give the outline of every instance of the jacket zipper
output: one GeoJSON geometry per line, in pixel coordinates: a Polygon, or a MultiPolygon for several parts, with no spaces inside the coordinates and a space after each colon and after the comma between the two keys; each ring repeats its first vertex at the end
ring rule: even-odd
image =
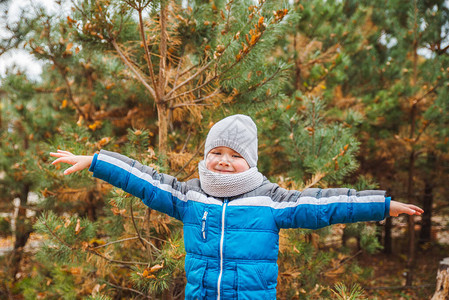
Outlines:
{"type": "Polygon", "coordinates": [[[217,300],[220,300],[221,278],[222,278],[223,268],[223,248],[224,238],[225,218],[225,213],[226,207],[228,203],[228,199],[225,199],[223,204],[222,215],[222,226],[220,244],[220,271],[218,279],[217,288],[217,300]]]}
{"type": "Polygon", "coordinates": [[[201,225],[202,232],[202,236],[203,240],[206,240],[206,223],[208,212],[209,211],[205,211],[203,216],[202,219],[202,227],[201,225]]]}

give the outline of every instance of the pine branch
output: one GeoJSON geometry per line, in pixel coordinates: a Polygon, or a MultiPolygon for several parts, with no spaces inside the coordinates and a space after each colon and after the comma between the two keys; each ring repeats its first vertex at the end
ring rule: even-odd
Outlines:
{"type": "Polygon", "coordinates": [[[72,250],[76,249],[74,248],[68,244],[64,241],[52,231],[46,222],[44,221],[43,223],[47,229],[51,234],[54,238],[55,238],[62,244],[67,247],[71,250],[72,250]]]}
{"type": "Polygon", "coordinates": [[[154,69],[152,63],[150,54],[148,48],[145,36],[145,34],[143,22],[142,11],[145,7],[141,7],[138,9],[139,21],[139,29],[142,40],[144,46],[146,59],[147,60],[148,68],[150,73],[150,77],[153,85],[156,98],[155,99],[159,100],[160,98],[160,94],[157,88],[156,87],[156,81],[154,73],[154,69]]]}
{"type": "MultiPolygon", "coordinates": [[[[179,85],[175,85],[172,89],[167,95],[167,97],[169,97],[177,90],[183,86],[188,83],[195,78],[200,74],[206,70],[213,61],[214,60],[212,60],[202,67],[194,74],[185,80],[180,84],[179,85]]],[[[167,99],[164,101],[169,101],[179,97],[185,94],[187,94],[191,92],[191,91],[190,91],[175,96],[167,99]]],[[[199,87],[194,89],[193,91],[204,86],[205,84],[204,84],[199,87]]],[[[211,81],[206,81],[206,84],[207,84],[211,81]]]]}
{"type": "MultiPolygon", "coordinates": [[[[178,86],[174,86],[173,89],[166,96],[170,98],[165,99],[166,101],[170,101],[174,99],[193,92],[204,87],[213,81],[222,77],[229,71],[233,69],[236,65],[243,61],[254,48],[258,44],[257,41],[260,41],[266,31],[264,30],[260,31],[260,35],[255,43],[249,45],[246,52],[245,51],[240,59],[236,59],[229,67],[224,70],[219,74],[215,73],[209,80],[207,80],[202,84],[190,90],[174,96],[170,97],[175,91],[195,78],[200,74],[207,70],[212,62],[218,62],[223,55],[232,43],[233,39],[231,39],[228,43],[220,52],[220,56],[212,59],[205,65],[193,75],[187,79],[178,86]]],[[[260,11],[264,5],[265,1],[260,1],[260,4],[257,10],[260,11]]],[[[243,27],[244,28],[251,23],[251,17],[243,27]]],[[[216,63],[216,68],[218,65],[216,63]]]]}
{"type": "Polygon", "coordinates": [[[115,39],[111,40],[111,43],[119,55],[120,58],[125,65],[132,71],[139,81],[150,93],[153,97],[154,99],[158,99],[155,91],[146,81],[143,74],[141,74],[140,70],[136,69],[129,59],[126,56],[120,48],[115,39]]]}
{"type": "Polygon", "coordinates": [[[198,148],[196,152],[192,155],[191,159],[185,163],[183,167],[179,170],[177,172],[174,176],[175,177],[177,177],[190,163],[197,155],[203,148],[206,141],[205,139],[198,148]]]}
{"type": "Polygon", "coordinates": [[[118,264],[129,265],[137,265],[135,264],[142,265],[148,265],[148,263],[131,261],[124,261],[111,259],[95,251],[90,249],[86,249],[87,252],[91,253],[100,257],[108,261],[109,262],[118,264]]]}
{"type": "Polygon", "coordinates": [[[191,128],[189,128],[187,137],[180,152],[180,153],[184,152],[185,149],[190,139],[191,135],[191,128]]]}
{"type": "Polygon", "coordinates": [[[106,280],[106,284],[107,284],[117,289],[129,291],[133,292],[142,296],[147,299],[152,299],[152,297],[141,292],[137,290],[130,288],[116,285],[111,283],[107,281],[106,280]]]}
{"type": "MultiPolygon", "coordinates": [[[[65,71],[65,67],[61,66],[61,65],[57,60],[54,53],[52,52],[53,46],[51,39],[50,33],[51,31],[51,26],[49,20],[47,19],[45,23],[46,25],[46,35],[47,43],[50,53],[46,55],[53,63],[57,68],[63,79],[67,88],[67,92],[69,100],[74,106],[75,108],[82,117],[86,120],[88,119],[81,108],[75,100],[73,96],[73,95],[70,83],[67,77],[67,72],[65,71]]],[[[37,51],[35,50],[37,49],[32,47],[31,42],[30,47],[33,51],[37,51]]]]}
{"type": "Polygon", "coordinates": [[[328,272],[332,272],[339,269],[342,266],[346,263],[362,253],[363,253],[363,250],[360,250],[353,255],[349,257],[342,259],[338,265],[336,267],[329,269],[321,271],[320,274],[323,275],[328,272]]]}
{"type": "MultiPolygon", "coordinates": [[[[116,260],[108,258],[105,256],[92,249],[87,248],[85,249],[81,249],[82,250],[84,250],[89,253],[96,255],[108,261],[108,262],[120,264],[129,265],[137,265],[135,264],[144,265],[148,265],[148,263],[130,261],[126,261],[116,260]]],[[[52,231],[46,222],[42,222],[54,238],[56,238],[59,242],[73,251],[76,250],[81,250],[79,248],[73,247],[68,244],[64,241],[52,231]]]]}
{"type": "Polygon", "coordinates": [[[131,200],[130,202],[130,213],[132,221],[133,226],[137,234],[139,240],[144,247],[148,250],[147,246],[142,239],[142,238],[138,229],[135,222],[133,211],[133,205],[131,200]]]}
{"type": "Polygon", "coordinates": [[[171,110],[173,110],[180,107],[187,106],[208,106],[212,106],[213,104],[204,103],[206,104],[197,103],[207,99],[213,97],[218,94],[221,90],[222,89],[218,88],[211,94],[207,96],[200,98],[188,103],[183,103],[175,105],[170,107],[171,110]]]}
{"type": "Polygon", "coordinates": [[[110,245],[117,243],[120,243],[125,241],[134,240],[140,238],[137,236],[134,237],[126,238],[109,242],[103,245],[95,246],[97,247],[92,247],[92,249],[96,249],[109,246],[110,245]]]}
{"type": "Polygon", "coordinates": [[[414,144],[418,143],[419,140],[422,135],[427,128],[432,122],[430,121],[426,121],[423,127],[423,128],[420,129],[418,134],[413,141],[414,144]]]}
{"type": "Polygon", "coordinates": [[[255,90],[260,87],[261,87],[273,79],[282,69],[281,67],[278,67],[276,71],[267,79],[266,79],[260,83],[257,83],[257,84],[250,87],[246,92],[254,91],[255,90]]]}
{"type": "MultiPolygon", "coordinates": [[[[166,26],[167,16],[167,8],[165,4],[165,1],[161,1],[160,4],[161,5],[160,12],[160,52],[161,56],[159,64],[159,91],[160,95],[164,93],[164,86],[165,88],[167,78],[166,73],[167,46],[167,30],[166,26]]],[[[162,99],[158,98],[159,102],[162,99]]]]}

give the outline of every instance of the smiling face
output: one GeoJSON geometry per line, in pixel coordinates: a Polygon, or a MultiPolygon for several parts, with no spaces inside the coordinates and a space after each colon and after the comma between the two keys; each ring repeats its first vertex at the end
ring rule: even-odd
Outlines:
{"type": "Polygon", "coordinates": [[[211,171],[218,173],[226,174],[230,174],[243,172],[249,169],[249,166],[245,159],[237,152],[227,147],[222,146],[211,149],[207,155],[206,160],[206,168],[211,171]]]}

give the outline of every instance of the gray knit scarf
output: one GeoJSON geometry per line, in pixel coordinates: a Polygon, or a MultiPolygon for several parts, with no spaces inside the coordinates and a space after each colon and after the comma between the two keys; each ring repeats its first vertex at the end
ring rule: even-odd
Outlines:
{"type": "Polygon", "coordinates": [[[203,160],[199,162],[199,173],[201,188],[209,195],[222,198],[237,196],[252,191],[261,185],[263,181],[263,175],[258,171],[257,167],[253,167],[243,172],[231,174],[223,174],[211,171],[206,168],[205,161],[203,160]]]}

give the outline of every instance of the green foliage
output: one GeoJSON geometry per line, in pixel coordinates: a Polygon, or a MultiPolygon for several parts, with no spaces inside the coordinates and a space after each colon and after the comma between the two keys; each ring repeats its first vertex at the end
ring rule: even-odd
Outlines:
{"type": "Polygon", "coordinates": [[[365,299],[366,296],[365,296],[363,288],[359,285],[357,284],[353,284],[349,289],[345,284],[341,283],[337,283],[332,291],[337,299],[342,300],[350,300],[365,299]]]}
{"type": "MultiPolygon", "coordinates": [[[[273,140],[275,136],[281,137],[275,140],[282,148],[282,153],[278,154],[281,160],[288,163],[288,174],[296,180],[304,182],[310,179],[312,175],[321,174],[319,179],[323,178],[329,183],[337,183],[357,168],[357,163],[355,159],[359,144],[349,129],[338,123],[326,120],[324,102],[318,98],[296,95],[294,99],[278,105],[276,110],[267,112],[271,118],[280,120],[271,127],[277,129],[264,132],[263,136],[273,140]]],[[[285,170],[285,164],[279,164],[279,170],[285,170]]],[[[270,128],[268,124],[262,128],[270,128]]],[[[273,165],[267,168],[273,169],[273,165]]]]}
{"type": "Polygon", "coordinates": [[[91,300],[112,300],[112,298],[105,295],[97,295],[95,296],[89,296],[85,298],[82,299],[91,300]]]}
{"type": "Polygon", "coordinates": [[[279,254],[279,280],[278,297],[288,299],[295,297],[299,299],[326,299],[332,296],[331,287],[336,280],[344,282],[352,282],[355,280],[363,280],[372,276],[368,269],[362,268],[353,259],[353,254],[346,254],[345,249],[325,248],[325,240],[332,236],[334,227],[328,227],[317,230],[308,230],[298,229],[286,230],[281,232],[281,250],[279,254]]]}
{"type": "Polygon", "coordinates": [[[172,285],[180,277],[186,274],[182,271],[184,268],[184,262],[185,252],[183,243],[183,239],[181,235],[174,235],[170,241],[164,245],[153,262],[158,263],[145,269],[136,269],[131,275],[131,279],[136,288],[147,293],[153,292],[154,293],[161,293],[172,285]]]}
{"type": "Polygon", "coordinates": [[[43,296],[47,299],[76,299],[77,293],[77,289],[73,278],[69,269],[55,265],[50,269],[48,269],[46,274],[40,274],[32,279],[31,278],[27,278],[21,281],[19,285],[23,291],[24,299],[36,299],[37,295],[43,296]]]}
{"type": "Polygon", "coordinates": [[[11,228],[10,219],[5,217],[0,217],[0,237],[5,237],[10,236],[12,232],[11,228]]]}
{"type": "Polygon", "coordinates": [[[87,220],[72,216],[64,219],[57,216],[52,212],[50,211],[43,214],[34,225],[35,230],[40,234],[44,234],[47,238],[43,244],[38,255],[43,260],[46,258],[52,257],[53,262],[56,262],[60,264],[79,263],[85,260],[85,253],[81,247],[85,247],[85,244],[95,237],[95,225],[87,220]]]}

